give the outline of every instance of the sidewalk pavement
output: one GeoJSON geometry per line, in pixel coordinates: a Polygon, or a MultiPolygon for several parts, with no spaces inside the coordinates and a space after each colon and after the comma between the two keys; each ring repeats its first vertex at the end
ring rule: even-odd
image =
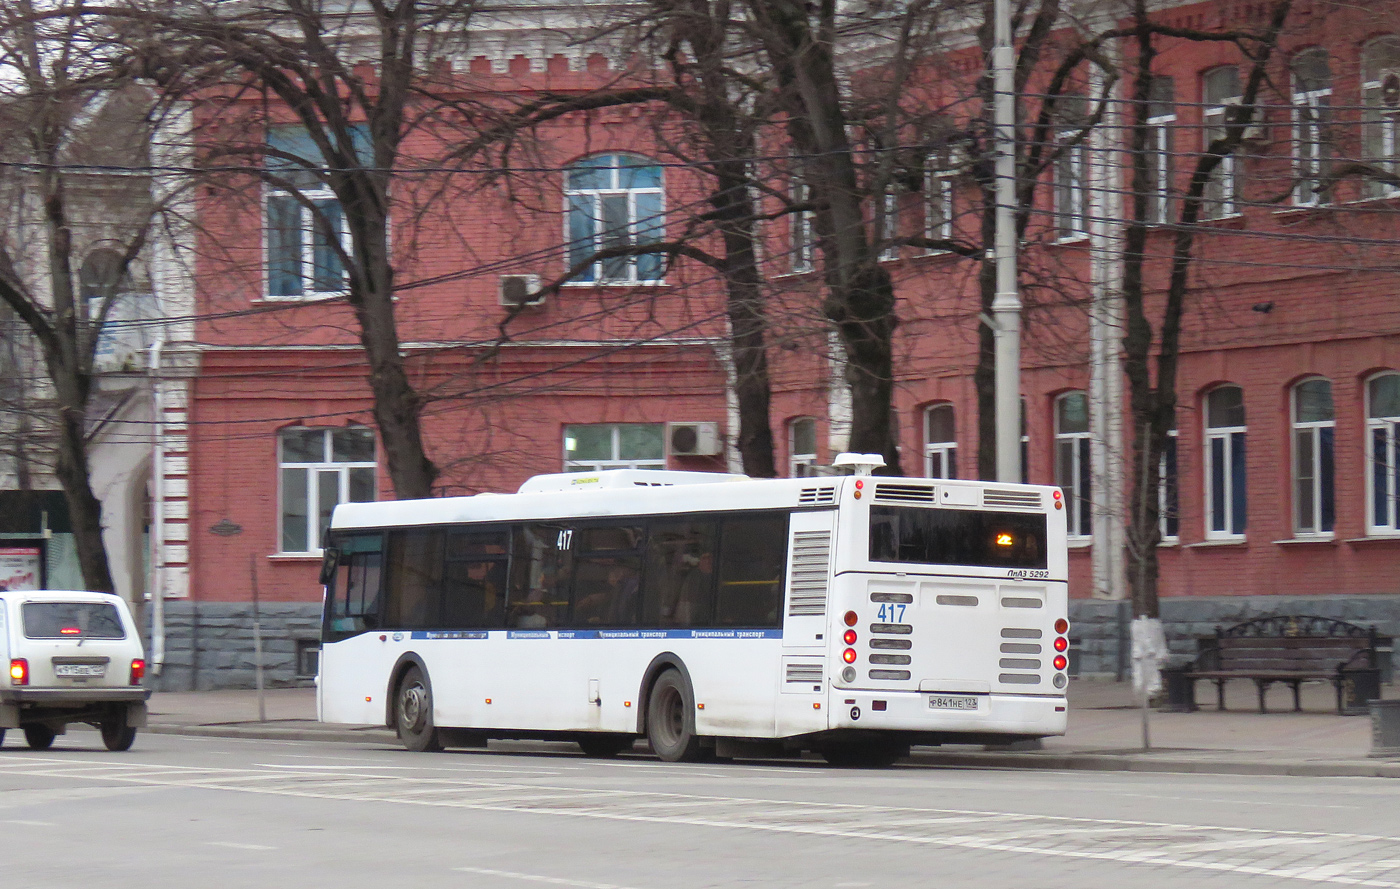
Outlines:
{"type": "MultiPolygon", "coordinates": [[[[1036,750],[1034,743],[1002,748],[961,745],[916,748],[909,761],[932,766],[1313,776],[1400,777],[1400,756],[1381,758],[1371,756],[1371,719],[1367,716],[1339,716],[1335,711],[1335,694],[1330,684],[1312,683],[1304,685],[1301,714],[1292,711],[1291,689],[1276,684],[1268,694],[1269,713],[1259,714],[1254,683],[1243,679],[1226,685],[1228,711],[1214,710],[1214,688],[1203,683],[1197,696],[1204,709],[1191,713],[1148,712],[1151,749],[1143,749],[1143,718],[1129,683],[1077,678],[1071,683],[1068,731],[1065,736],[1045,739],[1036,750]]],[[[157,692],[150,699],[148,729],[151,733],[278,740],[328,740],[399,746],[393,732],[383,726],[328,725],[316,721],[314,688],[277,688],[264,691],[262,720],[256,691],[157,692]]],[[[1400,685],[1383,688],[1384,699],[1400,699],[1400,685]]]]}

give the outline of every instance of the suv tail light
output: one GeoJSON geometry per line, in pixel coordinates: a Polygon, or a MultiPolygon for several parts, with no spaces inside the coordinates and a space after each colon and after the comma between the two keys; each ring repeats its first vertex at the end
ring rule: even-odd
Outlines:
{"type": "Polygon", "coordinates": [[[20,686],[28,685],[29,679],[29,671],[27,659],[23,658],[13,658],[10,662],[10,667],[9,672],[11,685],[20,686]]]}
{"type": "Polygon", "coordinates": [[[130,685],[139,685],[142,678],[144,677],[146,669],[146,662],[142,659],[137,658],[131,661],[130,670],[130,685]]]}

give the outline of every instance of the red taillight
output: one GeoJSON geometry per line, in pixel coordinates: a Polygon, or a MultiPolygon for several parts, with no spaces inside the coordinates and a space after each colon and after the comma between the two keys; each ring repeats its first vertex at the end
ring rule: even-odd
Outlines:
{"type": "Polygon", "coordinates": [[[1062,618],[1056,620],[1054,627],[1055,632],[1062,635],[1067,633],[1069,628],[1069,624],[1067,620],[1062,618]]]}
{"type": "Polygon", "coordinates": [[[1066,669],[1067,665],[1067,658],[1063,655],[1057,655],[1053,661],[1054,668],[1058,671],[1062,671],[1066,669]]]}
{"type": "Polygon", "coordinates": [[[129,685],[138,685],[145,674],[146,670],[146,662],[140,658],[131,660],[129,685]]]}
{"type": "Polygon", "coordinates": [[[856,631],[852,629],[848,629],[844,634],[843,639],[845,644],[849,646],[854,645],[857,640],[857,635],[856,631]]]}
{"type": "Polygon", "coordinates": [[[29,678],[28,664],[26,659],[22,658],[15,658],[10,661],[10,679],[11,685],[23,686],[28,684],[29,678]]]}
{"type": "Polygon", "coordinates": [[[857,652],[852,648],[846,648],[842,656],[844,661],[849,664],[854,663],[857,658],[857,652]]]}
{"type": "Polygon", "coordinates": [[[1066,651],[1068,643],[1067,639],[1062,636],[1055,638],[1053,645],[1054,649],[1058,652],[1062,652],[1066,651]]]}
{"type": "Polygon", "coordinates": [[[849,611],[845,613],[843,620],[848,627],[853,627],[858,622],[859,618],[856,612],[852,611],[849,611]]]}
{"type": "Polygon", "coordinates": [[[61,635],[81,635],[81,629],[77,627],[64,627],[59,630],[61,635]]]}
{"type": "Polygon", "coordinates": [[[857,490],[861,490],[864,488],[864,484],[863,480],[858,480],[853,484],[857,490]]]}

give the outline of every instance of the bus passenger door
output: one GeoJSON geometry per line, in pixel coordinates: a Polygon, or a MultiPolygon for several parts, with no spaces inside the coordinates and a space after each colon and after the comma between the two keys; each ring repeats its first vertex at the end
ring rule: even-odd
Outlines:
{"type": "Polygon", "coordinates": [[[777,735],[782,736],[822,730],[827,727],[825,711],[813,706],[825,700],[827,683],[827,654],[831,622],[828,616],[836,511],[794,512],[791,519],[780,684],[776,713],[777,735]]]}

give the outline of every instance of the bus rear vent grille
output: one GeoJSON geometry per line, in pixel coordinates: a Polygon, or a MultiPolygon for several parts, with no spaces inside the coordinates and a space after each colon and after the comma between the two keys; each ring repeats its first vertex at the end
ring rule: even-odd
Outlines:
{"type": "Polygon", "coordinates": [[[831,548],[831,534],[827,531],[796,531],[793,535],[792,581],[789,615],[825,615],[826,609],[831,548]]]}
{"type": "Polygon", "coordinates": [[[821,683],[824,679],[824,669],[822,661],[808,662],[800,662],[790,661],[786,664],[785,679],[787,683],[821,683]]]}
{"type": "Polygon", "coordinates": [[[835,486],[826,486],[828,487],[808,488],[803,488],[800,493],[799,499],[799,503],[806,504],[831,503],[835,502],[835,486]]]}
{"type": "Polygon", "coordinates": [[[983,489],[983,506],[988,507],[994,507],[1028,509],[1040,509],[1042,505],[1041,493],[1035,492],[1025,492],[991,489],[983,489]]]}
{"type": "Polygon", "coordinates": [[[874,502],[907,502],[930,503],[935,502],[933,486],[883,483],[875,486],[874,502]]]}

